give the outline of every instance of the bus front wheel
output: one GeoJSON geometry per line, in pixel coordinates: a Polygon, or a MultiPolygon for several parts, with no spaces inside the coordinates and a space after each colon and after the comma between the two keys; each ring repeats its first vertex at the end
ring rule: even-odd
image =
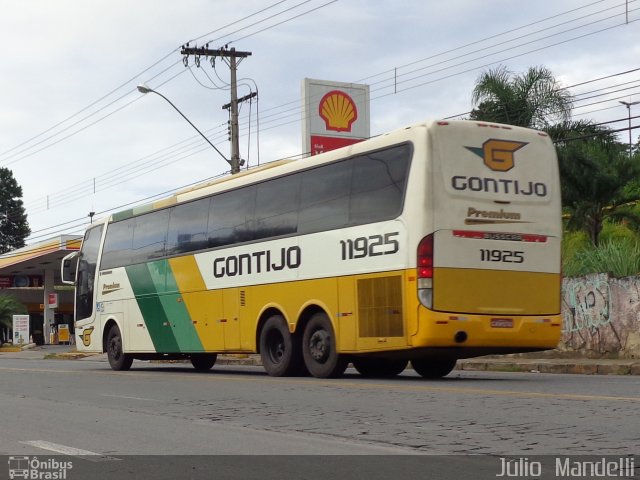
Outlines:
{"type": "Polygon", "coordinates": [[[335,337],[331,323],[328,317],[323,313],[316,313],[311,318],[304,329],[302,345],[304,361],[307,368],[313,377],[322,378],[333,378],[340,377],[344,372],[348,364],[348,357],[338,354],[336,344],[335,337]]]}
{"type": "Polygon", "coordinates": [[[412,367],[421,377],[432,379],[445,377],[447,375],[454,369],[457,361],[455,358],[422,358],[420,359],[415,359],[411,360],[412,367]]]}
{"type": "Polygon", "coordinates": [[[262,364],[266,371],[271,376],[292,376],[302,373],[303,365],[299,342],[296,342],[289,331],[286,321],[282,315],[273,315],[267,319],[261,331],[259,341],[262,364]]]}
{"type": "Polygon", "coordinates": [[[207,371],[211,369],[214,365],[217,359],[217,354],[193,354],[190,356],[190,360],[195,370],[200,371],[207,371]]]}
{"type": "Polygon", "coordinates": [[[398,375],[404,371],[408,363],[408,360],[404,360],[361,357],[356,357],[352,359],[352,361],[354,367],[362,376],[371,378],[382,377],[390,377],[398,375]]]}
{"type": "Polygon", "coordinates": [[[133,360],[132,356],[124,353],[122,343],[122,337],[119,328],[114,324],[110,329],[107,338],[107,343],[106,347],[108,360],[112,369],[118,371],[123,371],[127,370],[131,367],[133,360]]]}

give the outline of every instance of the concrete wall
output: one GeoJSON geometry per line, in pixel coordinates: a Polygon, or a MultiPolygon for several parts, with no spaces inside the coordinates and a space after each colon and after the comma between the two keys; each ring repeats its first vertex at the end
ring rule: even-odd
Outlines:
{"type": "Polygon", "coordinates": [[[560,350],[578,351],[587,355],[600,356],[604,355],[623,358],[640,358],[640,277],[613,278],[606,274],[594,274],[583,277],[563,279],[562,292],[563,332],[560,350]]]}

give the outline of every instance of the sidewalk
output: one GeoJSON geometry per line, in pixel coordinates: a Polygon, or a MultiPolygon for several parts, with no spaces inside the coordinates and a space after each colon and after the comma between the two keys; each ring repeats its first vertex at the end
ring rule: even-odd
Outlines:
{"type": "MultiPolygon", "coordinates": [[[[640,359],[586,358],[580,355],[556,351],[549,351],[536,353],[483,357],[459,360],[455,370],[543,373],[557,373],[603,375],[640,375],[640,359]]],[[[75,345],[48,345],[38,346],[34,345],[21,351],[6,351],[0,350],[0,361],[4,358],[75,360],[95,361],[106,362],[106,354],[86,354],[76,351],[75,345]]],[[[260,355],[219,355],[216,365],[238,365],[261,366],[260,355]]]]}

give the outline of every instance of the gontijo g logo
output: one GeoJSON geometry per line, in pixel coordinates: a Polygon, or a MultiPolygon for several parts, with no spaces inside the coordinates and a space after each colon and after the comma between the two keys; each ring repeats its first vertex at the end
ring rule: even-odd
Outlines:
{"type": "Polygon", "coordinates": [[[94,326],[90,326],[92,327],[85,328],[82,333],[81,335],[82,341],[84,346],[89,347],[91,344],[91,335],[94,330],[94,326]]]}
{"type": "Polygon", "coordinates": [[[494,171],[500,171],[505,172],[514,167],[514,152],[528,144],[525,142],[520,142],[495,139],[489,139],[483,143],[482,148],[474,147],[464,147],[484,159],[484,164],[490,169],[494,171]]]}
{"type": "Polygon", "coordinates": [[[515,167],[514,153],[527,145],[529,142],[524,142],[496,139],[488,139],[479,147],[473,147],[465,146],[466,149],[483,159],[485,166],[494,172],[498,172],[497,176],[488,177],[480,176],[455,175],[451,177],[451,185],[454,190],[461,191],[481,192],[489,194],[501,194],[536,197],[541,198],[547,197],[549,191],[547,185],[543,182],[530,180],[510,174],[504,175],[515,167]]]}

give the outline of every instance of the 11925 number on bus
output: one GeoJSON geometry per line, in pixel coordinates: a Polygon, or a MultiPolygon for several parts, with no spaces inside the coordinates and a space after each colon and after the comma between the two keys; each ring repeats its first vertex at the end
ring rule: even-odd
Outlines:
{"type": "Polygon", "coordinates": [[[392,232],[381,235],[373,235],[366,237],[358,237],[354,239],[340,240],[341,250],[341,256],[342,260],[347,260],[393,254],[399,252],[399,242],[396,238],[400,232],[392,232]]]}
{"type": "Polygon", "coordinates": [[[481,261],[486,262],[494,262],[515,263],[519,264],[524,262],[524,252],[520,251],[516,251],[495,249],[480,249],[481,257],[481,261]]]}

